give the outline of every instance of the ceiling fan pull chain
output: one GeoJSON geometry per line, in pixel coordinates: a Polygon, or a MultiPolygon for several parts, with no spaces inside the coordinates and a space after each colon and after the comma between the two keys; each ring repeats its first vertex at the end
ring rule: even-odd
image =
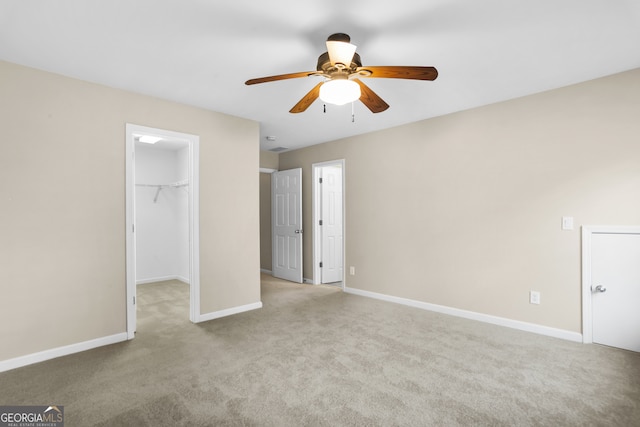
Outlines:
{"type": "Polygon", "coordinates": [[[326,104],[323,104],[323,112],[326,113],[326,104]]]}
{"type": "Polygon", "coordinates": [[[354,106],[355,102],[350,103],[352,104],[352,110],[352,123],[355,123],[355,117],[354,106]]]}

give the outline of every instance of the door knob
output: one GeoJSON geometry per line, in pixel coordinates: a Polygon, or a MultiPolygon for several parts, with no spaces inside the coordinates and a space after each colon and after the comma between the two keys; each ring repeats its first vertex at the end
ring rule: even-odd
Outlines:
{"type": "Polygon", "coordinates": [[[302,230],[295,230],[295,234],[301,234],[302,232],[302,230]]]}
{"type": "Polygon", "coordinates": [[[591,289],[595,292],[602,292],[600,293],[606,292],[607,288],[601,285],[598,285],[594,288],[591,289]]]}

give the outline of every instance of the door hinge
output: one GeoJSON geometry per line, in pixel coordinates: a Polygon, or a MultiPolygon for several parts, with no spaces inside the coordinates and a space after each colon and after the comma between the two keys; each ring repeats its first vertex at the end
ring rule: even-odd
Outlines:
{"type": "Polygon", "coordinates": [[[136,302],[136,298],[137,297],[133,296],[133,303],[135,306],[136,302]]]}
{"type": "Polygon", "coordinates": [[[135,226],[136,225],[132,224],[132,232],[135,233],[135,226]]]}
{"type": "Polygon", "coordinates": [[[323,177],[319,178],[319,183],[322,184],[323,182],[323,178],[321,178],[323,177]]]}
{"type": "Polygon", "coordinates": [[[322,226],[323,224],[323,220],[319,220],[319,225],[322,226]]]}
{"type": "Polygon", "coordinates": [[[320,262],[319,265],[320,268],[324,267],[323,266],[323,262],[320,262]]]}

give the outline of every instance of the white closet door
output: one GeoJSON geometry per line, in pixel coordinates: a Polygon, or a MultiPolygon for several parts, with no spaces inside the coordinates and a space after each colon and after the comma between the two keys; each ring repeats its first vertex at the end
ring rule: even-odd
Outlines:
{"type": "Polygon", "coordinates": [[[302,169],[299,168],[285,171],[276,172],[272,173],[272,273],[274,277],[301,283],[303,282],[302,248],[303,241],[302,226],[302,169]]]}
{"type": "Polygon", "coordinates": [[[322,234],[322,283],[330,283],[342,281],[343,275],[343,257],[342,250],[343,246],[342,195],[342,168],[333,166],[322,167],[322,182],[321,186],[322,196],[321,200],[322,206],[322,224],[321,228],[322,234]]]}

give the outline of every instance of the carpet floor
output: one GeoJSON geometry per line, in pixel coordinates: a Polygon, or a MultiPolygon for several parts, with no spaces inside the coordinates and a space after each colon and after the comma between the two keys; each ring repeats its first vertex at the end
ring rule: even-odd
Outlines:
{"type": "Polygon", "coordinates": [[[300,285],[262,276],[262,309],[194,325],[188,321],[188,286],[176,281],[138,286],[138,329],[136,339],[0,373],[0,405],[64,405],[66,426],[541,426],[640,426],[640,354],[597,345],[585,345],[343,293],[337,287],[300,285]]]}

